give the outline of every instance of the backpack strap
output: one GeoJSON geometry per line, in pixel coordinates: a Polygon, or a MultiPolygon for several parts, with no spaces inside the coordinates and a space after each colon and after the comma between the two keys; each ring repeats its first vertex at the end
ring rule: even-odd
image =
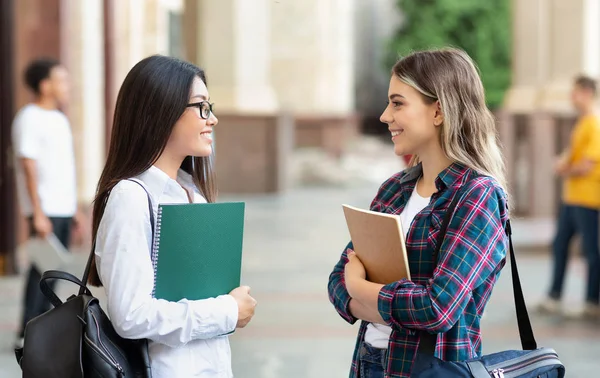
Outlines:
{"type": "MultiPolygon", "coordinates": [[[[143,183],[139,180],[134,178],[126,179],[135,183],[142,187],[142,189],[146,192],[147,196],[148,204],[148,209],[151,227],[152,239],[154,241],[155,227],[154,212],[151,197],[149,192],[143,183]]],[[[84,271],[82,281],[84,285],[88,285],[87,284],[92,262],[95,256],[96,239],[94,239],[92,243],[91,251],[88,258],[84,271]]],[[[86,289],[87,288],[81,287],[78,295],[83,295],[86,289]]]]}
{"type": "MultiPolygon", "coordinates": [[[[519,276],[518,269],[512,239],[512,227],[508,219],[505,230],[509,240],[509,246],[514,299],[519,333],[520,338],[523,350],[533,350],[537,349],[537,345],[527,310],[519,276]]],[[[437,268],[439,255],[443,241],[446,235],[449,224],[464,190],[466,186],[466,182],[462,187],[457,190],[451,203],[447,209],[437,238],[437,242],[433,257],[434,267],[433,272],[437,268]]],[[[434,355],[437,341],[437,334],[433,334],[423,331],[420,334],[420,339],[418,351],[421,354],[434,355]]],[[[474,178],[480,177],[476,175],[474,178]]]]}

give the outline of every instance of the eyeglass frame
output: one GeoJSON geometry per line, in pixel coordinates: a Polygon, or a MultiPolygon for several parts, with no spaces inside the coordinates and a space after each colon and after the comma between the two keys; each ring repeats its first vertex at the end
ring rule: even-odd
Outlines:
{"type": "Polygon", "coordinates": [[[207,101],[203,101],[199,102],[193,103],[186,105],[186,109],[188,107],[194,107],[198,108],[200,116],[203,119],[208,119],[213,112],[213,107],[214,103],[211,103],[207,101]],[[204,103],[208,104],[209,109],[209,113],[207,117],[204,117],[202,113],[202,106],[204,103]]]}

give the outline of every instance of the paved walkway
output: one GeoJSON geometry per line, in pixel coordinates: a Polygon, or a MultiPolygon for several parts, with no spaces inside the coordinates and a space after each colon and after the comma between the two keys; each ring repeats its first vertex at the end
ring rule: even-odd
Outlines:
{"type": "MultiPolygon", "coordinates": [[[[243,273],[243,282],[252,287],[252,292],[259,302],[255,318],[248,328],[237,332],[232,338],[234,369],[237,378],[335,378],[347,376],[357,328],[342,321],[328,302],[326,288],[328,275],[349,238],[346,230],[340,203],[367,207],[379,184],[372,182],[343,187],[297,189],[283,196],[228,197],[220,200],[243,200],[247,202],[247,219],[243,273]]],[[[568,377],[596,377],[600,366],[600,325],[569,323],[554,319],[533,317],[538,344],[555,348],[568,369],[568,377]]],[[[510,282],[510,273],[505,270],[489,304],[483,324],[485,353],[519,347],[510,282]]],[[[10,348],[16,328],[23,277],[0,277],[0,378],[20,377],[20,372],[10,348]]],[[[532,304],[542,298],[548,279],[549,261],[545,254],[530,254],[521,252],[519,256],[523,284],[528,303],[532,304]]],[[[581,262],[576,260],[570,267],[566,298],[569,307],[580,306],[584,272],[581,262]]],[[[514,227],[521,245],[525,245],[532,233],[548,239],[551,223],[545,222],[521,224],[517,221],[514,227]]],[[[82,254],[76,272],[80,275],[82,254]]],[[[61,291],[68,292],[69,288],[61,287],[61,291]]]]}

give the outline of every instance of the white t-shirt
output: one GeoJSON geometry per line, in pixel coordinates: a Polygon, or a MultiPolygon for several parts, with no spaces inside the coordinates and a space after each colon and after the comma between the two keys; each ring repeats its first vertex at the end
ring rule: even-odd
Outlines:
{"type": "Polygon", "coordinates": [[[72,133],[67,117],[61,112],[57,110],[46,110],[34,104],[30,104],[23,107],[14,118],[12,131],[14,152],[17,160],[16,165],[17,192],[20,206],[24,215],[29,216],[33,213],[30,197],[27,188],[23,168],[18,158],[28,158],[36,161],[38,194],[42,210],[47,217],[70,217],[74,215],[77,207],[75,165],[72,133]]]}
{"type": "MultiPolygon", "coordinates": [[[[400,215],[401,222],[406,238],[412,222],[417,214],[423,210],[430,203],[430,197],[425,198],[417,194],[416,185],[405,207],[400,215]]],[[[365,337],[365,342],[376,348],[383,349],[387,349],[392,330],[390,326],[371,323],[367,325],[365,337]]]]}

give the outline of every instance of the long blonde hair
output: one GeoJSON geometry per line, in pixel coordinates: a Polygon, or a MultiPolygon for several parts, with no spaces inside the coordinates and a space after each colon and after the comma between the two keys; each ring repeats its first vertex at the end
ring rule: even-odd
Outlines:
{"type": "MultiPolygon", "coordinates": [[[[494,117],[486,106],[484,90],[477,67],[466,52],[454,48],[446,48],[415,52],[399,60],[391,70],[401,81],[419,91],[428,103],[439,101],[444,120],[440,131],[440,143],[443,151],[450,159],[459,162],[483,175],[494,177],[506,192],[508,192],[503,158],[498,143],[494,117]]],[[[409,166],[417,165],[420,160],[418,156],[413,156],[409,166]]]]}

